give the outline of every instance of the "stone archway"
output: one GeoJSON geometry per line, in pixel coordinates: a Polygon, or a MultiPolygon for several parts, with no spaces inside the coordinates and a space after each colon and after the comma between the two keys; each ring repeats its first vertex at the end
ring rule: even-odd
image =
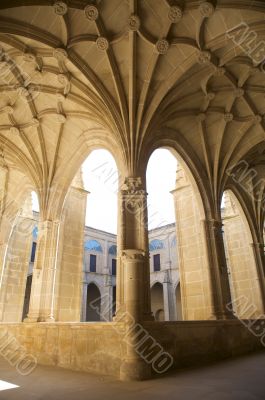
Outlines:
{"type": "Polygon", "coordinates": [[[99,289],[96,284],[92,283],[89,283],[87,287],[87,300],[86,305],[87,303],[86,312],[86,321],[92,322],[101,320],[101,294],[99,289]]]}
{"type": "Polygon", "coordinates": [[[152,286],[151,291],[151,308],[156,321],[162,321],[165,319],[164,314],[164,310],[163,291],[163,286],[161,283],[157,282],[152,286]]]}

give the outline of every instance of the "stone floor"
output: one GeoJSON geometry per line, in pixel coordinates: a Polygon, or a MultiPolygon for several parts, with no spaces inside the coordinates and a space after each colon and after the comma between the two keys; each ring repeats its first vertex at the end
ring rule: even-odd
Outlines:
{"type": "Polygon", "coordinates": [[[257,353],[241,358],[230,360],[198,369],[180,371],[164,378],[150,381],[130,383],[119,382],[107,377],[99,377],[84,373],[74,372],[52,367],[38,366],[32,374],[25,377],[21,376],[4,360],[0,358],[0,399],[9,400],[85,400],[104,400],[112,399],[119,400],[151,400],[161,399],[165,400],[178,399],[201,400],[265,400],[265,353],[257,353]],[[5,382],[20,386],[16,388],[3,390],[5,382]]]}

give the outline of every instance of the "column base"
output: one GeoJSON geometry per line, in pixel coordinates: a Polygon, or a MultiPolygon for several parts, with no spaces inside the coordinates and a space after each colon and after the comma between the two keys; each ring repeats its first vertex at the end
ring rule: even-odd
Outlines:
{"type": "Polygon", "coordinates": [[[120,369],[120,380],[125,381],[139,381],[151,379],[152,372],[152,367],[142,359],[138,358],[136,359],[125,359],[122,363],[120,369]]]}

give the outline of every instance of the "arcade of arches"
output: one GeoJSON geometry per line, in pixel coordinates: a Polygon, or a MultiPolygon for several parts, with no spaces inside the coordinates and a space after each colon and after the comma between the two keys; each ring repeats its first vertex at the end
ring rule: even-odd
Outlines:
{"type": "MultiPolygon", "coordinates": [[[[7,329],[41,363],[73,369],[114,375],[124,379],[145,379],[163,370],[164,363],[154,369],[153,347],[143,341],[141,353],[137,329],[141,326],[172,360],[171,368],[239,354],[262,347],[261,341],[239,321],[263,319],[265,311],[264,256],[265,89],[264,52],[264,1],[234,0],[201,1],[197,0],[106,0],[30,1],[5,0],[0,3],[0,311],[0,334],[7,329]],[[108,150],[115,159],[119,173],[116,298],[116,312],[113,322],[80,323],[83,279],[83,241],[87,193],[82,182],[81,166],[90,153],[99,147],[108,150]],[[146,169],[151,154],[158,148],[168,148],[179,162],[172,198],[175,206],[177,247],[180,279],[176,305],[184,321],[165,321],[165,310],[157,306],[155,322],[151,307],[151,296],[158,304],[161,298],[161,287],[158,283],[150,289],[150,274],[146,180],[146,169]],[[29,296],[27,278],[34,222],[30,198],[32,190],[36,192],[40,207],[36,255],[29,296]],[[242,21],[255,35],[255,56],[250,38],[238,46],[238,38],[242,34],[242,21]],[[30,301],[23,310],[25,291],[30,301]],[[22,323],[22,312],[27,315],[22,323]]],[[[87,295],[95,298],[97,288],[87,285],[87,295]]],[[[96,310],[88,308],[87,315],[96,310]]]]}

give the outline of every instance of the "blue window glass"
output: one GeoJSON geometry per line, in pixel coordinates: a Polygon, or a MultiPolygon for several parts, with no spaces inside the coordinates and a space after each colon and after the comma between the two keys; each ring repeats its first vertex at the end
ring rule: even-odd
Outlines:
{"type": "Polygon", "coordinates": [[[96,272],[96,255],[92,255],[91,253],[90,258],[90,272],[96,272]]]}
{"type": "Polygon", "coordinates": [[[109,250],[109,254],[112,255],[116,256],[117,254],[117,246],[115,245],[111,245],[113,246],[110,246],[109,250]]]}
{"type": "Polygon", "coordinates": [[[157,239],[152,240],[149,244],[149,250],[150,252],[162,249],[164,248],[164,244],[161,240],[157,239]]]}
{"type": "Polygon", "coordinates": [[[116,276],[116,259],[112,259],[112,275],[116,276]]]}
{"type": "Polygon", "coordinates": [[[84,246],[85,250],[89,251],[93,251],[102,253],[102,248],[100,243],[96,240],[89,240],[85,242],[84,246]]]}
{"type": "Polygon", "coordinates": [[[155,254],[153,257],[154,269],[155,273],[157,271],[160,271],[161,266],[160,261],[160,254],[155,254]]]}
{"type": "Polygon", "coordinates": [[[36,244],[37,246],[36,242],[33,242],[32,244],[32,248],[31,253],[30,262],[34,263],[35,259],[36,251],[36,244]]]}

